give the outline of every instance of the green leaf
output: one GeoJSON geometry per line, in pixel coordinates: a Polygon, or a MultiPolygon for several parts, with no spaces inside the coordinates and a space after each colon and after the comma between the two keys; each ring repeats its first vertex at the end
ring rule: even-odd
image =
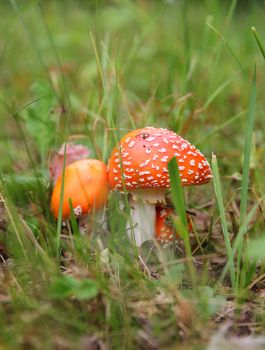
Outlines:
{"type": "Polygon", "coordinates": [[[265,260],[265,237],[263,237],[258,239],[250,241],[246,249],[246,253],[248,258],[250,259],[254,259],[255,261],[260,260],[264,262],[265,260]]]}
{"type": "Polygon", "coordinates": [[[166,275],[162,277],[161,280],[163,283],[167,284],[168,282],[177,285],[181,284],[183,279],[183,274],[185,270],[185,266],[182,264],[178,263],[176,264],[171,266],[166,269],[165,274],[166,275]]]}
{"type": "Polygon", "coordinates": [[[54,146],[55,138],[56,133],[55,132],[57,123],[56,120],[56,114],[52,113],[54,108],[56,104],[56,97],[51,89],[50,85],[45,82],[37,82],[31,86],[34,97],[42,97],[33,104],[32,104],[26,109],[21,113],[25,121],[27,131],[31,135],[35,142],[38,148],[42,160],[45,158],[49,150],[54,146]]]}
{"type": "Polygon", "coordinates": [[[54,279],[50,287],[50,296],[55,299],[63,299],[68,297],[72,295],[75,288],[77,284],[76,285],[76,280],[69,276],[61,276],[54,279]]]}
{"type": "Polygon", "coordinates": [[[79,280],[79,284],[77,287],[75,291],[75,297],[80,300],[86,300],[91,299],[97,296],[98,292],[98,289],[96,284],[93,280],[89,279],[85,279],[80,281],[79,280]]]}
{"type": "Polygon", "coordinates": [[[78,280],[70,276],[61,276],[54,279],[51,284],[49,289],[50,295],[53,299],[64,299],[72,296],[80,300],[86,300],[94,298],[98,293],[98,289],[96,284],[93,280],[89,279],[78,280]]]}
{"type": "Polygon", "coordinates": [[[214,295],[214,292],[212,288],[208,286],[202,286],[198,288],[199,300],[199,307],[202,313],[203,314],[204,314],[208,317],[213,315],[225,305],[226,300],[224,296],[220,295],[214,295]]]}

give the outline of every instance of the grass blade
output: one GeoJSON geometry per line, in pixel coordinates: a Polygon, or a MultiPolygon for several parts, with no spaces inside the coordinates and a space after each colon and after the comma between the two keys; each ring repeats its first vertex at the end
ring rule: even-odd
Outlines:
{"type": "Polygon", "coordinates": [[[235,283],[236,279],[234,263],[233,258],[233,254],[229,236],[228,227],[225,215],[225,211],[223,202],[221,185],[216,155],[212,154],[212,168],[213,174],[214,188],[218,207],[220,215],[221,222],[225,243],[226,250],[228,261],[228,266],[230,273],[230,277],[232,286],[235,287],[235,283]]]}
{"type": "Polygon", "coordinates": [[[259,36],[257,31],[255,27],[253,25],[251,29],[254,36],[261,52],[264,59],[265,59],[265,50],[259,36]]]}
{"type": "MultiPolygon", "coordinates": [[[[240,207],[240,225],[242,225],[244,221],[246,215],[247,209],[248,189],[249,177],[250,161],[252,145],[252,137],[253,133],[254,123],[256,108],[256,98],[257,94],[256,87],[256,67],[255,65],[253,76],[252,86],[250,98],[246,129],[246,134],[244,150],[244,155],[243,170],[241,190],[240,207]]],[[[245,232],[244,230],[239,237],[239,242],[237,262],[237,286],[239,286],[240,272],[241,261],[242,257],[243,243],[243,239],[245,232]]]]}
{"type": "Polygon", "coordinates": [[[185,250],[187,258],[187,264],[190,274],[193,287],[197,286],[196,285],[196,273],[194,265],[193,266],[192,252],[188,227],[183,190],[180,176],[179,171],[177,159],[174,157],[168,162],[168,167],[172,197],[173,204],[177,214],[178,215],[173,221],[177,231],[184,242],[185,250]]]}
{"type": "Polygon", "coordinates": [[[256,67],[255,65],[254,72],[252,86],[249,104],[249,108],[248,113],[246,129],[246,136],[244,150],[244,155],[243,172],[241,192],[240,216],[240,223],[242,223],[246,214],[247,204],[248,185],[249,179],[249,174],[250,162],[252,143],[252,139],[254,124],[255,115],[256,107],[256,94],[257,96],[256,87],[256,67]]]}
{"type": "MultiPolygon", "coordinates": [[[[265,196],[264,196],[259,199],[259,200],[246,216],[241,226],[240,226],[238,234],[234,242],[232,250],[232,254],[233,258],[234,258],[238,249],[240,236],[246,231],[249,224],[253,218],[260,204],[265,198],[265,196]]],[[[217,283],[216,284],[216,288],[221,285],[229,269],[229,261],[228,261],[225,266],[219,279],[217,283]]]]}
{"type": "Polygon", "coordinates": [[[56,235],[56,251],[59,256],[60,252],[60,240],[62,221],[62,212],[63,208],[64,192],[65,171],[66,164],[66,140],[64,143],[64,157],[63,162],[62,181],[60,197],[60,200],[58,217],[56,235]]]}
{"type": "Polygon", "coordinates": [[[206,24],[216,33],[223,42],[225,46],[231,54],[235,60],[242,71],[244,71],[244,68],[241,63],[237,56],[225,38],[214,26],[207,22],[206,24]]]}
{"type": "Polygon", "coordinates": [[[177,213],[181,219],[182,223],[187,231],[188,231],[188,227],[186,215],[185,204],[182,186],[181,180],[178,167],[177,159],[174,157],[169,161],[168,166],[169,175],[172,194],[172,200],[177,213]]]}

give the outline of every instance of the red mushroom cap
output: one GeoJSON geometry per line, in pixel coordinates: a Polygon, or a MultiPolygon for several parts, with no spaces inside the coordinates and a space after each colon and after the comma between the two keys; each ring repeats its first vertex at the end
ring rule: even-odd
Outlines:
{"type": "Polygon", "coordinates": [[[109,191],[109,187],[106,168],[105,164],[99,160],[95,159],[81,159],[72,163],[65,168],[65,172],[64,185],[62,182],[62,174],[57,180],[52,193],[51,200],[51,211],[56,218],[58,218],[60,205],[60,198],[63,185],[64,187],[64,191],[62,211],[62,216],[65,220],[70,217],[71,211],[69,199],[71,199],[75,215],[80,216],[90,214],[94,209],[97,210],[101,209],[107,201],[109,191]]]}
{"type": "Polygon", "coordinates": [[[118,146],[113,151],[109,160],[109,182],[111,187],[115,189],[123,189],[123,180],[127,191],[138,189],[155,188],[169,188],[170,182],[168,173],[167,164],[174,156],[178,161],[180,175],[183,186],[204,184],[210,181],[212,174],[210,166],[206,159],[198,149],[180,136],[171,131],[162,128],[146,127],[145,128],[132,131],[123,137],[118,146]]]}

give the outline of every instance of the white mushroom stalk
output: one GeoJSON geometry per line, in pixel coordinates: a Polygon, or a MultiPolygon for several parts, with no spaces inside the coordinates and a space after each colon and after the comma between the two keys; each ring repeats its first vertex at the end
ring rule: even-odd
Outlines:
{"type": "Polygon", "coordinates": [[[145,240],[154,239],[155,231],[155,205],[165,203],[165,190],[170,187],[170,181],[167,166],[168,162],[175,156],[178,160],[180,176],[182,181],[182,186],[202,184],[209,182],[212,176],[211,170],[208,162],[198,149],[180,136],[169,130],[160,128],[146,127],[146,128],[135,130],[124,136],[117,147],[113,151],[109,160],[108,173],[110,186],[114,189],[122,191],[126,190],[131,196],[130,203],[132,210],[132,220],[134,228],[134,237],[137,246],[140,246],[145,240]]]}
{"type": "Polygon", "coordinates": [[[133,225],[131,228],[129,224],[127,226],[127,231],[129,236],[135,243],[137,247],[141,246],[144,242],[149,240],[153,240],[156,224],[156,203],[164,204],[166,203],[165,196],[165,189],[141,189],[139,190],[135,190],[131,192],[131,196],[129,200],[131,211],[131,217],[133,225]]]}

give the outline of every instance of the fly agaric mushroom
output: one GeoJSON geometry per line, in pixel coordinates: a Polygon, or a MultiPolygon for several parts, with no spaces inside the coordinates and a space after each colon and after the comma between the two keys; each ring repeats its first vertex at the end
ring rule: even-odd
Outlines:
{"type": "MultiPolygon", "coordinates": [[[[162,243],[169,243],[169,242],[174,240],[174,235],[178,238],[178,233],[174,230],[173,217],[175,215],[175,211],[174,208],[170,207],[163,207],[157,206],[156,209],[156,225],[155,236],[156,240],[162,243]]],[[[192,231],[192,225],[188,215],[187,214],[188,227],[189,231],[192,231]]]]}
{"type": "Polygon", "coordinates": [[[174,215],[174,208],[156,207],[156,223],[155,236],[156,240],[162,243],[168,243],[168,242],[173,240],[174,232],[175,234],[173,224],[172,215],[174,215]]]}
{"type": "Polygon", "coordinates": [[[134,224],[137,224],[133,231],[135,240],[137,246],[139,246],[146,240],[153,239],[155,230],[155,206],[159,203],[166,203],[165,195],[166,189],[170,187],[170,181],[167,167],[167,163],[174,157],[178,159],[179,171],[183,186],[203,184],[209,182],[212,176],[211,170],[209,164],[200,151],[180,136],[171,131],[162,128],[147,127],[132,131],[123,137],[116,148],[113,151],[109,160],[108,170],[110,186],[114,189],[122,191],[124,188],[131,194],[130,203],[132,210],[132,220],[134,224]]]}
{"type": "MultiPolygon", "coordinates": [[[[106,168],[105,164],[99,160],[93,159],[82,159],[72,163],[65,168],[64,185],[64,190],[62,210],[62,219],[69,219],[71,214],[70,199],[72,204],[74,215],[79,218],[79,226],[81,233],[85,233],[84,229],[87,219],[87,215],[92,213],[93,210],[97,211],[104,207],[107,200],[109,192],[109,187],[106,168]]],[[[51,199],[51,211],[56,218],[58,218],[59,213],[61,190],[62,192],[62,174],[56,182],[53,191],[51,199]]]]}

